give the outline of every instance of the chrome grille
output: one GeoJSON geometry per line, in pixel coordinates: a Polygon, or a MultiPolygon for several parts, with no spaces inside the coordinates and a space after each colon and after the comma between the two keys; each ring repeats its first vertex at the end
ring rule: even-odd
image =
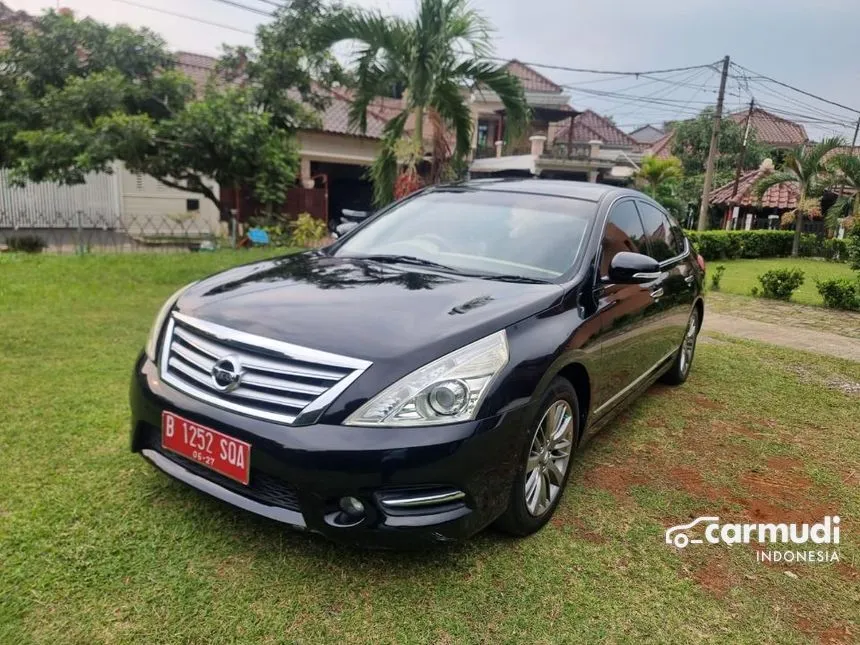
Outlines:
{"type": "Polygon", "coordinates": [[[174,312],[168,323],[161,355],[161,375],[165,382],[194,397],[220,407],[258,418],[296,425],[314,422],[327,405],[370,366],[369,362],[302,347],[243,332],[174,312]],[[215,381],[213,367],[224,358],[239,365],[241,374],[237,385],[228,390],[215,381]]]}

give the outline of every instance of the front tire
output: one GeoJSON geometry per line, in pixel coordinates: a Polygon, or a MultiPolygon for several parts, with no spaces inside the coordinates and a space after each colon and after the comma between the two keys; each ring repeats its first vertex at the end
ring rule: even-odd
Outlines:
{"type": "Polygon", "coordinates": [[[684,337],[675,359],[670,369],[663,375],[662,381],[670,385],[679,385],[685,382],[689,374],[690,367],[694,358],[697,338],[699,330],[699,317],[698,308],[694,308],[687,325],[684,337]]]}
{"type": "Polygon", "coordinates": [[[538,412],[524,439],[525,446],[518,471],[513,483],[508,507],[496,523],[500,529],[513,535],[524,536],[534,533],[544,526],[552,516],[560,501],[571,471],[571,464],[579,429],[579,408],[576,393],[570,382],[557,376],[551,383],[541,402],[538,412]]]}

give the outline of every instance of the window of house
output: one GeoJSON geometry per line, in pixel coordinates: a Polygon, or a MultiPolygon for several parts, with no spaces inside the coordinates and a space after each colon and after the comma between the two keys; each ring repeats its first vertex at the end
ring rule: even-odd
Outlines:
{"type": "Polygon", "coordinates": [[[485,121],[479,121],[477,129],[477,147],[486,147],[488,144],[489,128],[489,124],[485,121]]]}
{"type": "Polygon", "coordinates": [[[195,212],[200,210],[200,199],[186,199],[186,212],[195,212]]]}
{"type": "Polygon", "coordinates": [[[608,276],[611,260],[619,252],[647,253],[648,251],[645,239],[645,231],[635,204],[633,200],[626,200],[615,205],[611,211],[604,230],[601,253],[600,272],[601,277],[608,276]]]}

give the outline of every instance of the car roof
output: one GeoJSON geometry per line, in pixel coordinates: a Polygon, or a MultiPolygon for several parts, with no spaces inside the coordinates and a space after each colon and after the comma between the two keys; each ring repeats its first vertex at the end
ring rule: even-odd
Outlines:
{"type": "Polygon", "coordinates": [[[457,186],[481,190],[487,190],[509,192],[532,193],[572,198],[596,202],[609,193],[627,194],[641,196],[639,192],[612,185],[578,181],[531,178],[491,178],[483,179],[468,180],[457,184],[457,186]]]}

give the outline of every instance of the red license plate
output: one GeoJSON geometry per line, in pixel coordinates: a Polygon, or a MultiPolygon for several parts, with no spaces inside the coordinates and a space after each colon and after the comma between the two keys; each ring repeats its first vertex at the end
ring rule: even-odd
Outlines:
{"type": "Polygon", "coordinates": [[[162,412],[162,444],[164,448],[205,466],[220,474],[246,485],[249,483],[250,463],[250,444],[227,435],[218,431],[198,424],[167,411],[162,412]]]}

